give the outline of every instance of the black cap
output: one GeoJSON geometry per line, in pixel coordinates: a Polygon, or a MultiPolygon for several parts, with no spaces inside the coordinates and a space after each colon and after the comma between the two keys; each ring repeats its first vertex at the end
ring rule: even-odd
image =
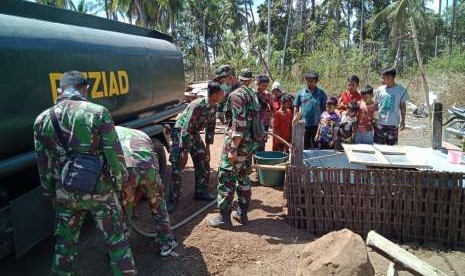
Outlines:
{"type": "Polygon", "coordinates": [[[241,80],[246,81],[251,80],[253,79],[253,75],[252,71],[248,68],[244,68],[243,70],[242,68],[239,74],[239,80],[241,80]]]}
{"type": "Polygon", "coordinates": [[[257,83],[269,83],[270,81],[269,77],[266,75],[258,75],[256,78],[257,83]]]}
{"type": "Polygon", "coordinates": [[[220,65],[214,72],[214,80],[216,80],[220,78],[229,76],[230,75],[235,75],[234,70],[231,65],[226,64],[222,64],[224,65],[220,65]]]}
{"type": "Polygon", "coordinates": [[[74,87],[78,87],[88,85],[87,81],[84,77],[82,73],[76,70],[71,71],[65,72],[60,80],[60,88],[74,87]]]}
{"type": "Polygon", "coordinates": [[[305,72],[304,79],[314,79],[318,80],[319,78],[319,74],[316,72],[312,70],[310,72],[309,70],[306,74],[305,72]]]}

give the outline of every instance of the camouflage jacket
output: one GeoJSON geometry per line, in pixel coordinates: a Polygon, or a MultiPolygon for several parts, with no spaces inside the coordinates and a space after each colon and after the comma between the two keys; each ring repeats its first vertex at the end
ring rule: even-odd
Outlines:
{"type": "Polygon", "coordinates": [[[245,140],[252,140],[252,123],[254,116],[258,116],[258,111],[259,107],[258,103],[258,99],[253,91],[248,87],[242,86],[230,94],[225,105],[225,116],[226,134],[232,138],[239,137],[245,140]]]}
{"type": "Polygon", "coordinates": [[[124,156],[127,168],[131,168],[150,169],[152,168],[158,170],[159,166],[157,157],[154,151],[153,145],[149,136],[141,131],[124,127],[117,126],[116,131],[123,149],[124,156]]]}
{"type": "Polygon", "coordinates": [[[181,137],[181,148],[189,150],[192,145],[192,141],[193,135],[199,135],[200,131],[205,130],[205,140],[206,144],[213,144],[214,140],[216,120],[216,116],[217,106],[208,104],[208,98],[201,98],[195,100],[189,104],[187,108],[183,111],[179,117],[176,122],[175,127],[176,128],[180,129],[181,137]]]}
{"type": "MultiPolygon", "coordinates": [[[[120,191],[127,175],[122,149],[110,113],[105,107],[88,102],[83,97],[59,97],[54,110],[64,137],[68,142],[68,148],[71,153],[84,153],[98,156],[104,164],[104,168],[97,184],[95,194],[92,199],[98,199],[105,200],[107,195],[114,191],[120,191]]],[[[38,116],[34,124],[34,142],[37,155],[37,163],[41,184],[49,196],[56,197],[57,201],[66,201],[73,202],[83,199],[90,199],[89,195],[80,195],[68,192],[63,189],[60,182],[61,167],[66,158],[66,153],[55,132],[47,109],[38,116]]]]}

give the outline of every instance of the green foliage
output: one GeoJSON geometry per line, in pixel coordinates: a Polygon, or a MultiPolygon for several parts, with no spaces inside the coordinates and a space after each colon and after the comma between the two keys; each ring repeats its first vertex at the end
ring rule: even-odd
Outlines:
{"type": "Polygon", "coordinates": [[[448,1],[449,7],[443,10],[441,17],[425,6],[432,0],[295,0],[271,1],[271,63],[266,65],[268,11],[267,0],[257,7],[253,6],[253,0],[213,0],[207,1],[186,0],[35,0],[38,2],[88,13],[104,12],[109,19],[123,19],[131,23],[170,33],[183,53],[187,81],[203,80],[211,77],[212,68],[223,63],[231,64],[238,70],[247,66],[257,73],[265,73],[268,69],[272,79],[281,81],[289,91],[295,92],[304,85],[300,78],[309,68],[318,71],[321,76],[320,86],[331,94],[338,94],[345,88],[347,76],[357,74],[362,80],[362,84],[369,83],[377,85],[379,69],[395,64],[401,73],[407,76],[417,74],[417,62],[412,40],[410,18],[413,19],[418,34],[423,60],[430,74],[441,72],[465,72],[465,1],[448,1]],[[257,9],[258,17],[250,10],[257,9]],[[286,31],[289,35],[286,44],[286,31]]]}
{"type": "Polygon", "coordinates": [[[374,73],[370,66],[376,56],[368,55],[356,48],[345,50],[328,41],[321,44],[313,51],[298,61],[284,72],[283,76],[278,76],[279,80],[283,82],[288,90],[294,92],[304,86],[302,79],[304,73],[310,69],[317,71],[320,75],[320,81],[319,85],[330,95],[338,95],[345,89],[347,81],[347,77],[354,74],[358,75],[361,79],[362,85],[370,83],[372,84],[377,83],[378,75],[374,73]]]}
{"type": "Polygon", "coordinates": [[[445,73],[449,72],[454,73],[461,73],[465,72],[465,52],[457,47],[452,51],[451,55],[444,54],[436,58],[432,58],[428,63],[427,67],[430,73],[434,74],[437,73],[445,73]]]}

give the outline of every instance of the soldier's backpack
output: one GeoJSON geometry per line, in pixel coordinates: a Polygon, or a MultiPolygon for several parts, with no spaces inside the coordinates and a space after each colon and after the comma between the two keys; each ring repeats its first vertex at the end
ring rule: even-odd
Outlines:
{"type": "Polygon", "coordinates": [[[63,187],[66,191],[87,194],[92,194],[95,190],[97,182],[101,174],[103,168],[103,164],[99,158],[90,154],[76,153],[71,153],[68,147],[68,145],[64,137],[55,113],[53,106],[49,111],[50,118],[55,132],[62,147],[65,149],[66,155],[65,161],[61,165],[61,173],[60,180],[63,187]]]}
{"type": "Polygon", "coordinates": [[[260,112],[260,104],[258,98],[254,92],[249,88],[245,87],[251,98],[252,103],[250,113],[251,111],[253,115],[252,124],[252,135],[253,139],[257,142],[261,142],[264,140],[265,136],[265,131],[263,123],[261,120],[259,112],[260,112]]]}

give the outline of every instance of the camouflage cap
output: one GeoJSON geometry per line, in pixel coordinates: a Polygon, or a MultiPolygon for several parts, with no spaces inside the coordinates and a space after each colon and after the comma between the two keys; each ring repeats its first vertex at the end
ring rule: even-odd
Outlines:
{"type": "Polygon", "coordinates": [[[72,87],[88,85],[87,81],[84,77],[82,73],[76,70],[71,71],[65,72],[60,80],[60,88],[72,87]]]}
{"type": "Polygon", "coordinates": [[[239,74],[239,80],[246,81],[251,80],[253,79],[253,75],[252,71],[248,68],[244,68],[243,70],[242,68],[239,74]]]}
{"type": "Polygon", "coordinates": [[[226,64],[222,64],[224,65],[220,65],[214,72],[214,79],[212,80],[216,80],[220,78],[229,76],[230,75],[234,75],[234,70],[231,65],[226,64]]]}

